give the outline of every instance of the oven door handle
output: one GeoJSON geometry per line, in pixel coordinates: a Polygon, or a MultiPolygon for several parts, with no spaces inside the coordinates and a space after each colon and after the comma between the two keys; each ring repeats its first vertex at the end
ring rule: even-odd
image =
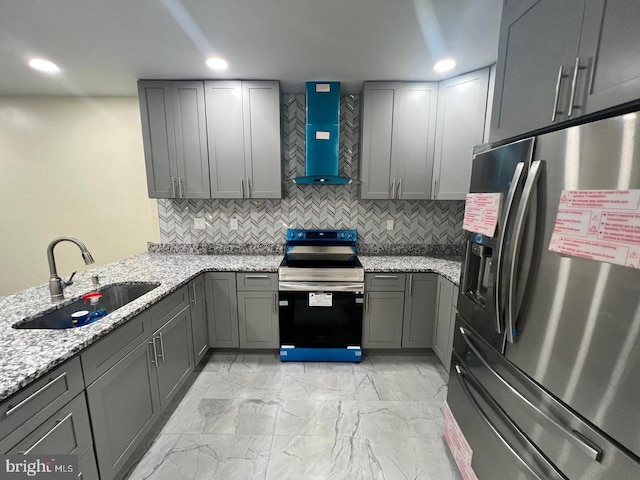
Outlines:
{"type": "Polygon", "coordinates": [[[325,282],[279,282],[279,291],[297,291],[320,292],[351,292],[362,293],[364,290],[364,283],[347,283],[325,282]]]}

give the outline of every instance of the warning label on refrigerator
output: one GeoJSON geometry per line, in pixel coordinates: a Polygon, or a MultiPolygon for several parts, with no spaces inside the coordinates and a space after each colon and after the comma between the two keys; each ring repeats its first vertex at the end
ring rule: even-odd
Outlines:
{"type": "Polygon", "coordinates": [[[471,193],[466,195],[465,211],[463,223],[463,229],[475,233],[479,233],[483,235],[491,237],[495,236],[496,229],[500,211],[502,193],[471,193]]]}
{"type": "Polygon", "coordinates": [[[553,233],[548,250],[564,254],[636,268],[640,268],[640,190],[589,190],[571,191],[567,190],[562,192],[553,233]]]}

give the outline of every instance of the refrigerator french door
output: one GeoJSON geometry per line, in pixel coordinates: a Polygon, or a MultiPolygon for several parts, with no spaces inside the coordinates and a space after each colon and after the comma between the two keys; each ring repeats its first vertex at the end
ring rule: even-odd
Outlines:
{"type": "MultiPolygon", "coordinates": [[[[492,317],[468,288],[461,288],[458,305],[463,305],[457,322],[447,402],[474,450],[472,465],[480,480],[507,478],[539,479],[564,478],[573,480],[640,479],[640,422],[637,414],[640,403],[640,271],[637,264],[621,265],[548,250],[564,191],[598,191],[621,192],[640,190],[640,115],[632,113],[536,137],[533,156],[514,188],[510,211],[503,209],[503,229],[497,231],[498,257],[492,251],[492,277],[487,286],[496,313],[492,317]],[[499,444],[501,453],[519,471],[518,476],[501,476],[500,463],[487,460],[496,453],[478,439],[477,429],[484,429],[484,436],[499,444]]],[[[627,225],[619,228],[630,243],[640,244],[640,219],[637,207],[628,211],[627,225]]],[[[467,256],[463,269],[463,280],[470,274],[467,256]]]]}

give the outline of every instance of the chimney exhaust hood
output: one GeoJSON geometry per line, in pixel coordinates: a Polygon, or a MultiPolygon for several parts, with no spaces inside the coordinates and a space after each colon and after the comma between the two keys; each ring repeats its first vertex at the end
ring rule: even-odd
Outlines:
{"type": "Polygon", "coordinates": [[[341,185],[353,183],[351,179],[338,176],[339,154],[340,91],[340,82],[306,82],[306,149],[305,176],[293,179],[294,183],[304,185],[341,185]]]}

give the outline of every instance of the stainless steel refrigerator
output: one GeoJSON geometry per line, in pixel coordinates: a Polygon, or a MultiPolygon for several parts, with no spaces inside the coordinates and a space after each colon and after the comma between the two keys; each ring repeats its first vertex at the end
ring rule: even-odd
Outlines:
{"type": "Polygon", "coordinates": [[[482,147],[474,156],[470,191],[502,193],[496,231],[492,236],[465,231],[465,250],[446,410],[456,420],[444,428],[459,429],[460,436],[448,441],[465,477],[483,480],[596,480],[640,480],[640,270],[631,253],[640,242],[640,211],[635,204],[640,188],[640,111],[574,127],[495,148],[482,147]],[[576,235],[574,244],[562,237],[565,248],[557,248],[558,234],[570,230],[576,235]],[[567,198],[587,198],[575,212],[566,206],[567,198]],[[631,201],[618,208],[614,200],[618,194],[631,201]]]}

